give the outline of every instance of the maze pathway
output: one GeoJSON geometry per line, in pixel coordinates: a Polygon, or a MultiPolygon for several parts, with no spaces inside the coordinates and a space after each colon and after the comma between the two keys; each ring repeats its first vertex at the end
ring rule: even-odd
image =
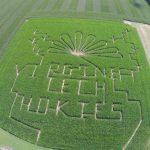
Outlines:
{"type": "Polygon", "coordinates": [[[144,63],[140,58],[143,54],[143,49],[138,39],[135,29],[123,23],[95,22],[80,20],[60,20],[54,19],[50,20],[46,19],[44,20],[36,19],[34,20],[28,20],[22,27],[14,39],[18,44],[11,43],[10,50],[1,64],[6,64],[9,56],[9,61],[7,66],[2,73],[1,79],[8,85],[1,93],[5,99],[3,105],[7,105],[8,110],[6,116],[8,124],[3,126],[4,129],[29,142],[45,147],[64,149],[73,149],[88,148],[93,149],[93,144],[97,150],[100,145],[105,149],[113,148],[126,150],[133,142],[144,121],[146,98],[143,93],[145,92],[142,77],[145,72],[144,63]],[[93,30],[93,22],[95,28],[93,30]]]}

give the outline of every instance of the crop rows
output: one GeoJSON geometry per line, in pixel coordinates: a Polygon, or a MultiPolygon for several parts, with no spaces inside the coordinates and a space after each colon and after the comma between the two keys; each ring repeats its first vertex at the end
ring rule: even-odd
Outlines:
{"type": "Polygon", "coordinates": [[[2,66],[7,63],[7,67],[4,67],[0,79],[3,83],[0,88],[4,99],[1,103],[7,110],[5,114],[1,118],[5,119],[5,124],[0,125],[7,131],[23,139],[35,144],[45,147],[55,148],[76,149],[84,148],[91,149],[93,144],[97,150],[100,146],[104,149],[114,148],[115,149],[125,149],[129,146],[136,145],[133,141],[139,130],[146,114],[146,97],[143,82],[145,82],[142,76],[148,72],[144,68],[146,63],[140,57],[144,57],[141,45],[137,37],[137,34],[134,29],[124,24],[111,22],[106,22],[100,23],[96,21],[91,23],[90,21],[74,20],[65,19],[60,21],[56,19],[50,20],[46,20],[35,19],[25,23],[17,34],[10,46],[8,54],[2,60],[2,66]],[[8,85],[3,88],[3,84],[8,85]],[[95,27],[93,30],[93,24],[95,27]]]}

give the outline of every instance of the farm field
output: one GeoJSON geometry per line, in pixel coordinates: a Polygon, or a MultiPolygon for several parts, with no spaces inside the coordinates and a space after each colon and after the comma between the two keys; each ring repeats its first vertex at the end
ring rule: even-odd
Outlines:
{"type": "Polygon", "coordinates": [[[146,2],[145,0],[24,0],[10,0],[0,0],[0,51],[1,57],[5,51],[8,44],[18,29],[24,22],[26,18],[39,17],[49,17],[56,18],[54,17],[73,18],[85,18],[98,19],[113,20],[117,20],[121,21],[125,19],[134,21],[150,23],[150,8],[146,2]]]}
{"type": "Polygon", "coordinates": [[[24,0],[0,0],[0,150],[3,147],[9,147],[15,150],[50,150],[54,149],[63,150],[75,150],[79,149],[92,150],[150,150],[150,102],[149,98],[150,82],[149,76],[150,72],[149,63],[150,65],[150,7],[145,0],[24,0]]]}
{"type": "Polygon", "coordinates": [[[149,96],[148,90],[149,88],[149,67],[139,38],[135,29],[130,26],[123,23],[108,21],[96,21],[76,19],[30,19],[23,24],[10,44],[5,55],[1,60],[0,71],[1,69],[0,80],[0,108],[0,127],[19,138],[36,145],[49,148],[56,149],[74,150],[79,149],[104,149],[102,150],[114,149],[119,150],[134,149],[138,150],[145,149],[149,146],[149,137],[150,133],[149,126],[149,110],[150,104],[148,100],[149,96]]]}

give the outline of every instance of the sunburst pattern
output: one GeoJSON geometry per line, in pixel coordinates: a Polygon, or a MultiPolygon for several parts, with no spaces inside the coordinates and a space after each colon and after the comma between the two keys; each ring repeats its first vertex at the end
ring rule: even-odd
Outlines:
{"type": "Polygon", "coordinates": [[[117,47],[111,45],[110,47],[108,41],[104,40],[97,40],[95,35],[91,34],[85,35],[81,32],[77,31],[78,32],[75,32],[74,36],[72,36],[66,33],[60,35],[60,36],[59,40],[57,40],[51,41],[51,44],[49,48],[49,52],[54,53],[58,53],[63,54],[61,53],[68,54],[68,53],[70,54],[78,56],[85,56],[90,55],[104,57],[122,58],[122,56],[117,47]]]}

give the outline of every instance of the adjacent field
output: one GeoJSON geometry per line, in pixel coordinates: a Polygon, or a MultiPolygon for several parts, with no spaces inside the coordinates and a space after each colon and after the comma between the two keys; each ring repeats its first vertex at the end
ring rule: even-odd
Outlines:
{"type": "Polygon", "coordinates": [[[89,150],[94,149],[101,149],[105,150],[112,149],[121,150],[130,149],[145,149],[149,141],[148,96],[149,82],[148,78],[149,72],[149,67],[145,57],[143,48],[138,37],[135,29],[122,23],[115,22],[67,19],[32,19],[25,22],[19,30],[9,46],[7,54],[2,59],[0,66],[1,73],[0,76],[0,127],[20,138],[36,145],[49,148],[70,150],[83,149],[89,150]]]}

